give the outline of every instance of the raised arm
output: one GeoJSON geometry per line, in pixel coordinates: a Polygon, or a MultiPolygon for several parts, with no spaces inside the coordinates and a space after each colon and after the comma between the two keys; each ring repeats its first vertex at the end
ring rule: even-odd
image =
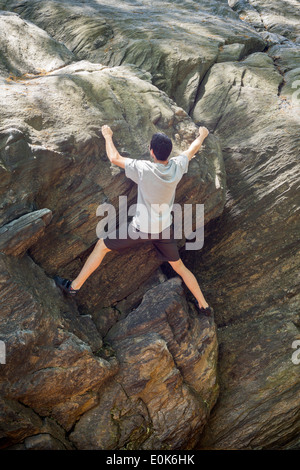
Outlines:
{"type": "Polygon", "coordinates": [[[199,130],[199,136],[194,140],[190,146],[186,151],[182,152],[185,156],[186,154],[188,158],[190,161],[200,149],[202,145],[203,142],[208,135],[209,133],[208,129],[204,127],[200,127],[199,130]]]}
{"type": "Polygon", "coordinates": [[[103,137],[104,137],[106,146],[106,152],[108,157],[111,162],[112,163],[122,168],[125,168],[125,165],[126,157],[121,156],[114,145],[112,137],[113,137],[113,132],[109,126],[105,125],[101,127],[101,129],[103,137]]]}

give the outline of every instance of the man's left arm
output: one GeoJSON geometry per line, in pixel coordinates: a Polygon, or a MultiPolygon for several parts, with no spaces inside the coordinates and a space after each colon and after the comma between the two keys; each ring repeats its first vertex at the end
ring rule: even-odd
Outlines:
{"type": "Polygon", "coordinates": [[[104,140],[105,138],[106,152],[108,157],[111,162],[112,163],[124,169],[127,158],[120,155],[115,146],[113,140],[113,132],[109,126],[105,125],[101,127],[101,129],[104,140]]]}

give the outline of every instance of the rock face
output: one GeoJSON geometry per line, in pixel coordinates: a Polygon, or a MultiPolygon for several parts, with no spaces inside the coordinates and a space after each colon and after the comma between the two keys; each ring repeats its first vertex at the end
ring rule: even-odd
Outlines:
{"type": "Polygon", "coordinates": [[[26,214],[1,227],[0,232],[0,251],[6,254],[18,256],[19,255],[24,255],[29,247],[33,244],[44,234],[46,226],[51,222],[52,214],[50,210],[46,209],[43,209],[26,214]]]}
{"type": "MultiPolygon", "coordinates": [[[[185,110],[156,85],[148,70],[126,61],[118,66],[95,56],[91,62],[90,21],[81,15],[76,19],[88,21],[83,36],[88,32],[85,48],[72,47],[50,31],[54,24],[50,13],[64,6],[55,2],[17,4],[0,1],[1,42],[1,92],[0,167],[2,295],[1,340],[6,349],[6,363],[1,365],[1,446],[28,449],[94,448],[152,447],[161,448],[193,446],[205,424],[218,393],[216,378],[217,344],[214,323],[196,317],[178,290],[176,282],[168,282],[159,268],[161,262],[151,245],[119,256],[110,254],[94,277],[90,279],[75,301],[63,297],[51,279],[55,273],[71,278],[77,273],[97,240],[97,207],[104,202],[113,204],[118,212],[119,195],[127,196],[128,206],[136,202],[136,186],[117,168],[110,167],[100,129],[102,124],[110,124],[115,134],[115,142],[122,153],[133,158],[149,158],[148,144],[153,133],[162,130],[173,139],[175,156],[185,149],[197,134],[197,127],[185,110]],[[119,347],[113,340],[103,339],[113,325],[132,311],[142,300],[146,292],[157,286],[167,298],[165,308],[172,304],[172,317],[178,314],[186,329],[180,351],[176,351],[169,335],[153,331],[146,315],[140,315],[146,331],[135,338],[129,333],[122,340],[128,358],[134,363],[135,356],[151,355],[151,364],[137,363],[130,376],[119,347]],[[107,405],[106,414],[112,412],[116,402],[121,410],[120,424],[110,423],[120,429],[123,437],[106,441],[106,422],[98,423],[80,444],[87,418],[82,419],[90,409],[96,417],[103,404],[102,395],[107,405]],[[30,15],[40,7],[49,7],[47,29],[30,15]],[[128,385],[129,400],[124,400],[124,395],[116,381],[127,375],[130,379],[128,385]],[[152,366],[154,371],[162,367],[162,375],[152,382],[152,366]],[[145,412],[135,419],[137,402],[145,412]],[[164,390],[162,396],[152,403],[153,395],[164,390]],[[174,390],[174,403],[168,395],[170,389],[174,390]],[[22,13],[19,6],[30,8],[22,13]]],[[[206,202],[205,223],[220,215],[224,207],[226,182],[222,153],[217,139],[211,135],[201,153],[201,162],[194,160],[177,191],[177,203],[206,202]]],[[[156,305],[155,294],[146,303],[148,312],[161,317],[161,322],[170,330],[163,308],[156,305]]],[[[101,48],[112,36],[106,22],[96,20],[104,40],[99,39],[98,28],[96,49],[101,48]]],[[[66,28],[70,17],[65,11],[63,27],[55,17],[57,33],[66,28]]],[[[180,336],[179,323],[172,326],[175,337],[180,336]]],[[[66,8],[77,8],[71,2],[66,8]]]]}
{"type": "Polygon", "coordinates": [[[102,395],[98,405],[86,413],[79,421],[70,435],[70,439],[79,449],[149,449],[192,448],[195,444],[218,394],[215,366],[216,362],[217,346],[213,319],[198,315],[190,309],[182,294],[181,281],[176,277],[148,291],[139,307],[111,328],[106,338],[116,352],[120,367],[112,382],[102,389],[102,395]]]}
{"type": "MultiPolygon", "coordinates": [[[[300,103],[297,98],[299,83],[299,45],[287,38],[295,38],[297,31],[290,28],[286,39],[274,34],[269,36],[270,45],[264,53],[255,53],[242,60],[213,65],[199,89],[199,98],[192,115],[195,122],[206,121],[219,138],[224,156],[227,176],[227,201],[222,217],[207,226],[204,248],[196,260],[191,259],[216,310],[220,348],[219,366],[220,374],[220,398],[198,448],[299,448],[299,367],[292,360],[293,342],[299,338],[299,218],[297,214],[299,207],[298,185],[299,177],[299,117],[300,103]]],[[[265,27],[272,32],[279,29],[269,27],[269,23],[264,20],[269,2],[255,2],[265,27]]],[[[287,19],[281,16],[282,23],[287,19]]]]}
{"type": "Polygon", "coordinates": [[[194,443],[207,420],[210,411],[217,398],[216,367],[217,345],[214,321],[198,316],[185,300],[179,279],[170,280],[149,291],[140,307],[112,329],[107,339],[112,347],[104,346],[101,338],[89,316],[79,316],[75,306],[57,294],[56,288],[39,267],[27,256],[20,259],[1,255],[1,337],[6,346],[6,364],[2,366],[0,379],[1,397],[1,447],[21,442],[24,449],[37,448],[59,449],[64,448],[138,448],[142,445],[146,448],[180,447],[194,443]],[[65,435],[79,419],[75,429],[68,440],[65,435]],[[107,433],[107,426],[111,426],[111,432],[107,433]],[[121,416],[114,416],[118,409],[121,416]],[[90,425],[91,415],[95,424],[90,425]],[[136,323],[136,331],[131,327],[136,323]]]}
{"type": "Polygon", "coordinates": [[[74,60],[74,56],[66,46],[56,41],[43,30],[32,23],[25,22],[16,14],[8,12],[2,12],[0,16],[0,24],[1,36],[0,40],[1,54],[0,68],[1,76],[10,77],[28,74],[33,74],[46,73],[59,68],[74,60]],[[29,40],[30,42],[30,52],[28,53],[29,40]]]}
{"type": "Polygon", "coordinates": [[[209,68],[216,60],[223,45],[230,44],[238,44],[242,46],[241,55],[245,55],[252,51],[264,49],[265,45],[259,34],[245,23],[236,20],[237,16],[228,6],[225,1],[171,2],[168,7],[172,10],[172,20],[166,18],[166,5],[159,0],[139,2],[133,5],[129,0],[121,3],[107,1],[82,3],[69,1],[65,2],[34,1],[30,0],[18,4],[14,2],[6,2],[14,5],[14,10],[23,17],[32,21],[50,34],[53,38],[64,43],[78,58],[113,66],[133,64],[152,74],[154,84],[169,95],[180,106],[189,111],[193,105],[199,84],[209,68]]]}
{"type": "Polygon", "coordinates": [[[6,350],[6,364],[0,364],[0,443],[2,448],[29,449],[224,449],[299,448],[299,365],[292,361],[293,342],[299,339],[299,235],[297,185],[299,178],[299,28],[296,1],[241,0],[183,1],[161,2],[157,0],[143,2],[0,0],[0,82],[1,104],[0,153],[0,224],[1,300],[0,339],[6,350]],[[214,306],[217,331],[213,320],[198,315],[187,300],[179,280],[162,265],[151,245],[119,255],[109,253],[96,273],[86,282],[76,299],[66,299],[57,289],[51,279],[55,273],[71,278],[78,273],[97,240],[98,205],[111,202],[118,212],[119,195],[127,195],[128,207],[136,201],[136,186],[108,162],[100,129],[103,124],[111,125],[117,147],[124,156],[147,159],[150,135],[161,130],[172,138],[175,156],[188,146],[196,134],[198,125],[206,125],[211,133],[178,187],[176,202],[205,204],[205,244],[201,252],[182,253],[187,265],[195,272],[208,300],[214,306]]]}
{"type": "Polygon", "coordinates": [[[90,318],[76,315],[76,306],[66,302],[62,296],[57,296],[57,289],[42,270],[27,255],[19,259],[15,257],[1,254],[1,339],[6,345],[6,363],[1,366],[0,386],[3,405],[1,411],[1,437],[2,445],[10,444],[39,433],[48,431],[55,438],[51,430],[51,423],[55,431],[64,435],[63,429],[68,429],[83,412],[96,404],[96,389],[118,370],[116,359],[106,360],[94,354],[102,348],[102,339],[90,318]],[[43,424],[42,417],[49,417],[49,427],[43,424]]]}

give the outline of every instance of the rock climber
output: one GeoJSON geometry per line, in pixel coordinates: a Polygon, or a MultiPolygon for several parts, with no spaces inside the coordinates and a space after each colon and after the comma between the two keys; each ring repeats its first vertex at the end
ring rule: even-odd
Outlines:
{"type": "Polygon", "coordinates": [[[207,302],[194,275],[185,265],[180,257],[172,223],[172,217],[171,213],[175,197],[176,188],[183,175],[187,173],[190,160],[197,154],[209,132],[205,127],[199,127],[199,134],[186,151],[175,157],[169,159],[172,149],[172,141],[165,133],[157,133],[153,135],[150,144],[150,152],[151,160],[137,160],[120,155],[113,142],[113,130],[106,124],[100,129],[105,140],[106,153],[111,163],[125,170],[125,175],[138,185],[138,194],[137,207],[142,206],[144,210],[137,210],[132,220],[128,226],[128,236],[119,236],[119,231],[115,232],[113,237],[100,238],[76,278],[72,280],[62,278],[58,275],[54,277],[56,285],[65,293],[72,295],[76,294],[91,274],[98,268],[106,254],[113,250],[120,252],[146,242],[151,242],[162,260],[168,262],[174,270],[182,279],[194,297],[193,301],[199,313],[203,313],[208,316],[212,314],[212,309],[207,302]],[[159,205],[160,211],[152,210],[154,205],[159,205]]]}

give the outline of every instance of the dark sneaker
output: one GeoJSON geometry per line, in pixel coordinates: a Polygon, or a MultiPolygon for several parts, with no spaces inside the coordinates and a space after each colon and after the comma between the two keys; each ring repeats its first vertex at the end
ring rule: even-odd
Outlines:
{"type": "Polygon", "coordinates": [[[55,276],[54,279],[55,282],[58,287],[64,292],[68,294],[74,295],[80,290],[76,290],[71,287],[71,285],[72,281],[67,279],[62,278],[59,276],[55,276]]]}
{"type": "Polygon", "coordinates": [[[208,317],[212,316],[212,308],[209,306],[205,308],[201,307],[200,309],[198,302],[196,301],[198,300],[192,299],[192,302],[195,306],[199,314],[203,314],[208,317]]]}
{"type": "Polygon", "coordinates": [[[199,312],[205,315],[205,316],[210,317],[212,316],[212,309],[209,305],[208,307],[199,309],[201,311],[199,312]]]}

